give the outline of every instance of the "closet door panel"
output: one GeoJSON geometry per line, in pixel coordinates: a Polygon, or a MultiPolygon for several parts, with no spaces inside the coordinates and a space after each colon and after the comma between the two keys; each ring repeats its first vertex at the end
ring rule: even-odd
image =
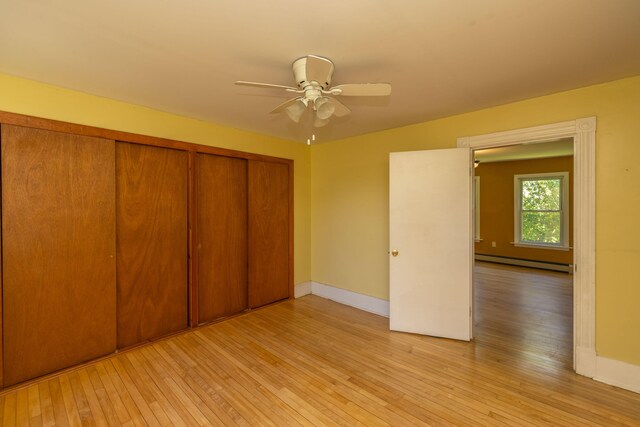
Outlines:
{"type": "Polygon", "coordinates": [[[197,244],[198,268],[199,322],[203,323],[244,311],[247,307],[247,161],[243,159],[203,154],[198,154],[196,167],[197,207],[197,244]]]}
{"type": "Polygon", "coordinates": [[[118,142],[116,146],[117,214],[117,348],[123,348],[187,328],[188,313],[187,290],[188,273],[187,266],[187,200],[188,156],[186,152],[164,148],[118,142]]]}
{"type": "Polygon", "coordinates": [[[248,173],[249,229],[249,306],[253,308],[274,302],[289,297],[289,170],[287,164],[258,161],[250,161],[248,173]]]}
{"type": "Polygon", "coordinates": [[[113,352],[116,348],[115,215],[115,141],[15,126],[3,125],[1,137],[2,189],[2,222],[4,333],[4,386],[10,385],[113,352]]]}

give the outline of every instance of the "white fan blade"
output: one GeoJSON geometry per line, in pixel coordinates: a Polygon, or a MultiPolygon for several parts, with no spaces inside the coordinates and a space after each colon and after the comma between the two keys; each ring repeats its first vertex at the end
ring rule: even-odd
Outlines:
{"type": "Polygon", "coordinates": [[[238,85],[255,87],[268,88],[277,88],[284,89],[290,91],[297,91],[298,89],[292,87],[281,85],[262,83],[255,82],[241,81],[236,81],[235,84],[238,85]]]}
{"type": "Polygon", "coordinates": [[[279,105],[269,113],[278,113],[283,112],[290,106],[294,104],[299,100],[302,98],[292,98],[294,99],[290,99],[279,105]]]}
{"type": "Polygon", "coordinates": [[[329,98],[328,96],[329,101],[334,105],[335,109],[333,115],[337,116],[338,117],[342,117],[347,115],[350,114],[351,110],[345,105],[341,102],[334,98],[329,98]]]}
{"type": "Polygon", "coordinates": [[[333,63],[329,60],[325,58],[313,55],[308,55],[306,62],[306,75],[307,81],[317,81],[322,87],[326,87],[330,83],[329,81],[334,69],[333,63]]]}
{"type": "Polygon", "coordinates": [[[391,85],[387,83],[366,83],[362,84],[345,84],[332,87],[329,91],[334,95],[349,96],[387,96],[391,94],[391,85]],[[336,89],[340,90],[339,94],[334,92],[336,89]]]}

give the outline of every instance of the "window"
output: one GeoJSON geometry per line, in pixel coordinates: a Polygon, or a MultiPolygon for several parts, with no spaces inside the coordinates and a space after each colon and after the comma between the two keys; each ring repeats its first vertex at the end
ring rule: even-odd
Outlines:
{"type": "Polygon", "coordinates": [[[514,175],[515,199],[515,224],[514,233],[516,246],[533,246],[562,249],[568,249],[568,237],[569,231],[568,176],[567,172],[520,175],[514,175]]]}
{"type": "Polygon", "coordinates": [[[481,241],[480,232],[480,176],[474,176],[473,197],[474,222],[474,241],[481,241]]]}

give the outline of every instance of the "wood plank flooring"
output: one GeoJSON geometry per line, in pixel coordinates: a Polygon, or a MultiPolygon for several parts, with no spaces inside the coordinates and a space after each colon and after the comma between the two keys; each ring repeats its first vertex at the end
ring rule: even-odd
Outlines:
{"type": "Polygon", "coordinates": [[[573,365],[573,276],[565,273],[476,261],[474,273],[474,333],[477,351],[494,352],[498,350],[507,358],[514,361],[528,360],[547,370],[571,370],[573,365]]]}
{"type": "Polygon", "coordinates": [[[289,301],[119,354],[0,394],[0,420],[3,426],[158,425],[367,425],[560,425],[640,425],[640,395],[596,382],[571,373],[571,330],[561,324],[570,316],[570,276],[554,273],[533,274],[525,269],[482,264],[476,266],[476,342],[466,343],[388,331],[388,319],[314,296],[289,301]],[[549,302],[557,291],[564,297],[549,302]],[[521,321],[528,325],[524,330],[517,326],[521,321]]]}

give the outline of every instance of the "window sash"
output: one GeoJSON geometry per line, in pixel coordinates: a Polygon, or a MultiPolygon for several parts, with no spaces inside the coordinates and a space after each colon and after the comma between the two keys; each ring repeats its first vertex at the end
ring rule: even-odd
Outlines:
{"type": "Polygon", "coordinates": [[[543,178],[519,178],[519,202],[521,211],[542,212],[562,212],[564,203],[564,199],[563,195],[564,189],[564,177],[560,176],[553,176],[555,177],[543,178]],[[524,209],[524,182],[539,182],[541,181],[558,181],[559,183],[558,206],[560,207],[556,210],[530,209],[524,209]]]}
{"type": "Polygon", "coordinates": [[[562,213],[563,211],[562,209],[554,210],[529,210],[521,209],[521,212],[525,212],[542,213],[562,213]]]}
{"type": "Polygon", "coordinates": [[[515,185],[515,194],[517,202],[515,205],[516,210],[515,214],[516,218],[514,234],[515,238],[514,244],[522,244],[527,246],[552,247],[557,247],[564,248],[568,247],[568,214],[566,205],[568,196],[568,172],[560,172],[558,173],[519,175],[514,175],[515,185]],[[553,213],[558,214],[560,222],[560,235],[559,242],[549,242],[542,240],[527,240],[523,236],[524,215],[527,213],[553,213]],[[559,180],[558,209],[524,209],[523,207],[525,198],[524,193],[524,182],[549,181],[554,180],[559,180]]]}
{"type": "Polygon", "coordinates": [[[521,215],[522,220],[521,231],[521,242],[529,244],[548,245],[562,245],[562,233],[563,229],[562,218],[562,213],[557,211],[546,212],[534,211],[523,211],[521,215]],[[553,226],[557,225],[559,229],[557,234],[553,233],[552,230],[545,227],[542,229],[532,229],[526,230],[530,237],[525,237],[525,231],[524,224],[527,223],[531,224],[533,220],[533,224],[541,222],[545,225],[549,225],[553,226]],[[533,214],[533,217],[525,214],[533,214]],[[551,224],[547,223],[550,219],[551,224]],[[534,238],[540,236],[540,238],[534,238]]]}

